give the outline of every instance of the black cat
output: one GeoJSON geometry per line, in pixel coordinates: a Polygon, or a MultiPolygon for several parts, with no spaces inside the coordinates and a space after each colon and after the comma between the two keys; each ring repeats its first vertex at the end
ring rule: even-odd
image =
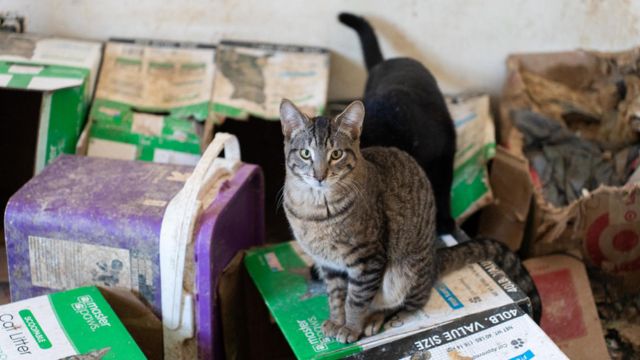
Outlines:
{"type": "Polygon", "coordinates": [[[458,233],[455,222],[451,215],[450,200],[456,144],[456,134],[453,122],[442,94],[433,75],[419,62],[410,58],[399,58],[384,60],[373,28],[364,18],[343,12],[339,17],[339,21],[357,31],[361,43],[365,61],[369,74],[364,95],[365,115],[361,140],[361,146],[394,146],[411,154],[425,171],[432,185],[437,205],[437,234],[458,233]]]}

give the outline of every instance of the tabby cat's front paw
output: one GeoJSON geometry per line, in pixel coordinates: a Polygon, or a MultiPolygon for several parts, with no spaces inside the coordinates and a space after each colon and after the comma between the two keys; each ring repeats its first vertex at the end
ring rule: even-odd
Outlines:
{"type": "Polygon", "coordinates": [[[339,329],[344,325],[344,322],[337,322],[334,320],[329,319],[329,320],[324,321],[322,325],[322,330],[323,332],[326,337],[335,338],[339,329]]]}
{"type": "Polygon", "coordinates": [[[366,337],[375,335],[379,333],[384,323],[385,317],[384,312],[378,312],[371,315],[367,320],[365,324],[364,330],[364,334],[366,337]]]}
{"type": "Polygon", "coordinates": [[[352,343],[358,340],[363,330],[359,329],[355,330],[343,324],[337,324],[331,320],[326,320],[322,326],[323,333],[328,337],[335,338],[336,341],[343,343],[352,343]]]}

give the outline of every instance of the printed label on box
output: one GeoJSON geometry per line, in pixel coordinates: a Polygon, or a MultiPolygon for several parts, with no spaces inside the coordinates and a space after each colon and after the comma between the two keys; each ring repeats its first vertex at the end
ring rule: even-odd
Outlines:
{"type": "Polygon", "coordinates": [[[146,359],[97,288],[89,287],[38,297],[0,306],[0,359],[122,359],[146,359]]]}
{"type": "Polygon", "coordinates": [[[381,346],[353,355],[349,359],[411,360],[416,359],[444,360],[459,359],[498,359],[523,360],[535,358],[544,359],[568,359],[559,349],[529,317],[518,307],[514,305],[508,305],[471,315],[396,341],[391,344],[381,346]]]}
{"type": "Polygon", "coordinates": [[[129,250],[125,249],[60,240],[33,236],[29,236],[29,251],[31,279],[33,285],[54,289],[69,289],[89,285],[97,285],[109,287],[117,287],[136,290],[145,295],[152,293],[153,287],[153,276],[151,259],[147,259],[132,255],[129,250]]]}

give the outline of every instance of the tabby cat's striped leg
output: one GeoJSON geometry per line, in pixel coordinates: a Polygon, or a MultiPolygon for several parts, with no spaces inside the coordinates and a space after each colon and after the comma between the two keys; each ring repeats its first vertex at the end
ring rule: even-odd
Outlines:
{"type": "Polygon", "coordinates": [[[371,302],[374,297],[379,290],[382,282],[384,272],[385,260],[381,252],[377,252],[360,257],[348,264],[348,287],[345,308],[346,321],[344,326],[338,330],[336,337],[337,342],[350,343],[356,341],[362,333],[365,323],[369,315],[371,302]]]}
{"type": "Polygon", "coordinates": [[[326,267],[321,268],[318,268],[320,277],[324,279],[326,286],[329,300],[330,318],[323,323],[322,327],[324,335],[330,337],[335,337],[339,328],[345,324],[345,309],[344,305],[347,292],[347,273],[336,271],[326,267]]]}

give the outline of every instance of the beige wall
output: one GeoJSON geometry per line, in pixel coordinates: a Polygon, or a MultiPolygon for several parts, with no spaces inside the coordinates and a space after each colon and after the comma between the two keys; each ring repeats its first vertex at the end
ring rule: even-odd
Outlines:
{"type": "Polygon", "coordinates": [[[105,39],[111,36],[126,37],[143,37],[210,42],[216,42],[222,38],[304,44],[325,46],[333,50],[330,98],[358,97],[364,85],[365,75],[359,46],[355,34],[337,22],[336,13],[346,10],[365,15],[372,21],[379,35],[385,56],[407,55],[418,58],[433,71],[447,93],[469,90],[499,93],[504,77],[504,62],[506,55],[512,52],[564,50],[579,47],[606,50],[622,49],[640,44],[640,0],[436,0],[399,0],[393,1],[371,0],[184,0],[180,1],[134,0],[0,0],[0,10],[18,11],[28,17],[29,31],[76,37],[105,39]]]}

